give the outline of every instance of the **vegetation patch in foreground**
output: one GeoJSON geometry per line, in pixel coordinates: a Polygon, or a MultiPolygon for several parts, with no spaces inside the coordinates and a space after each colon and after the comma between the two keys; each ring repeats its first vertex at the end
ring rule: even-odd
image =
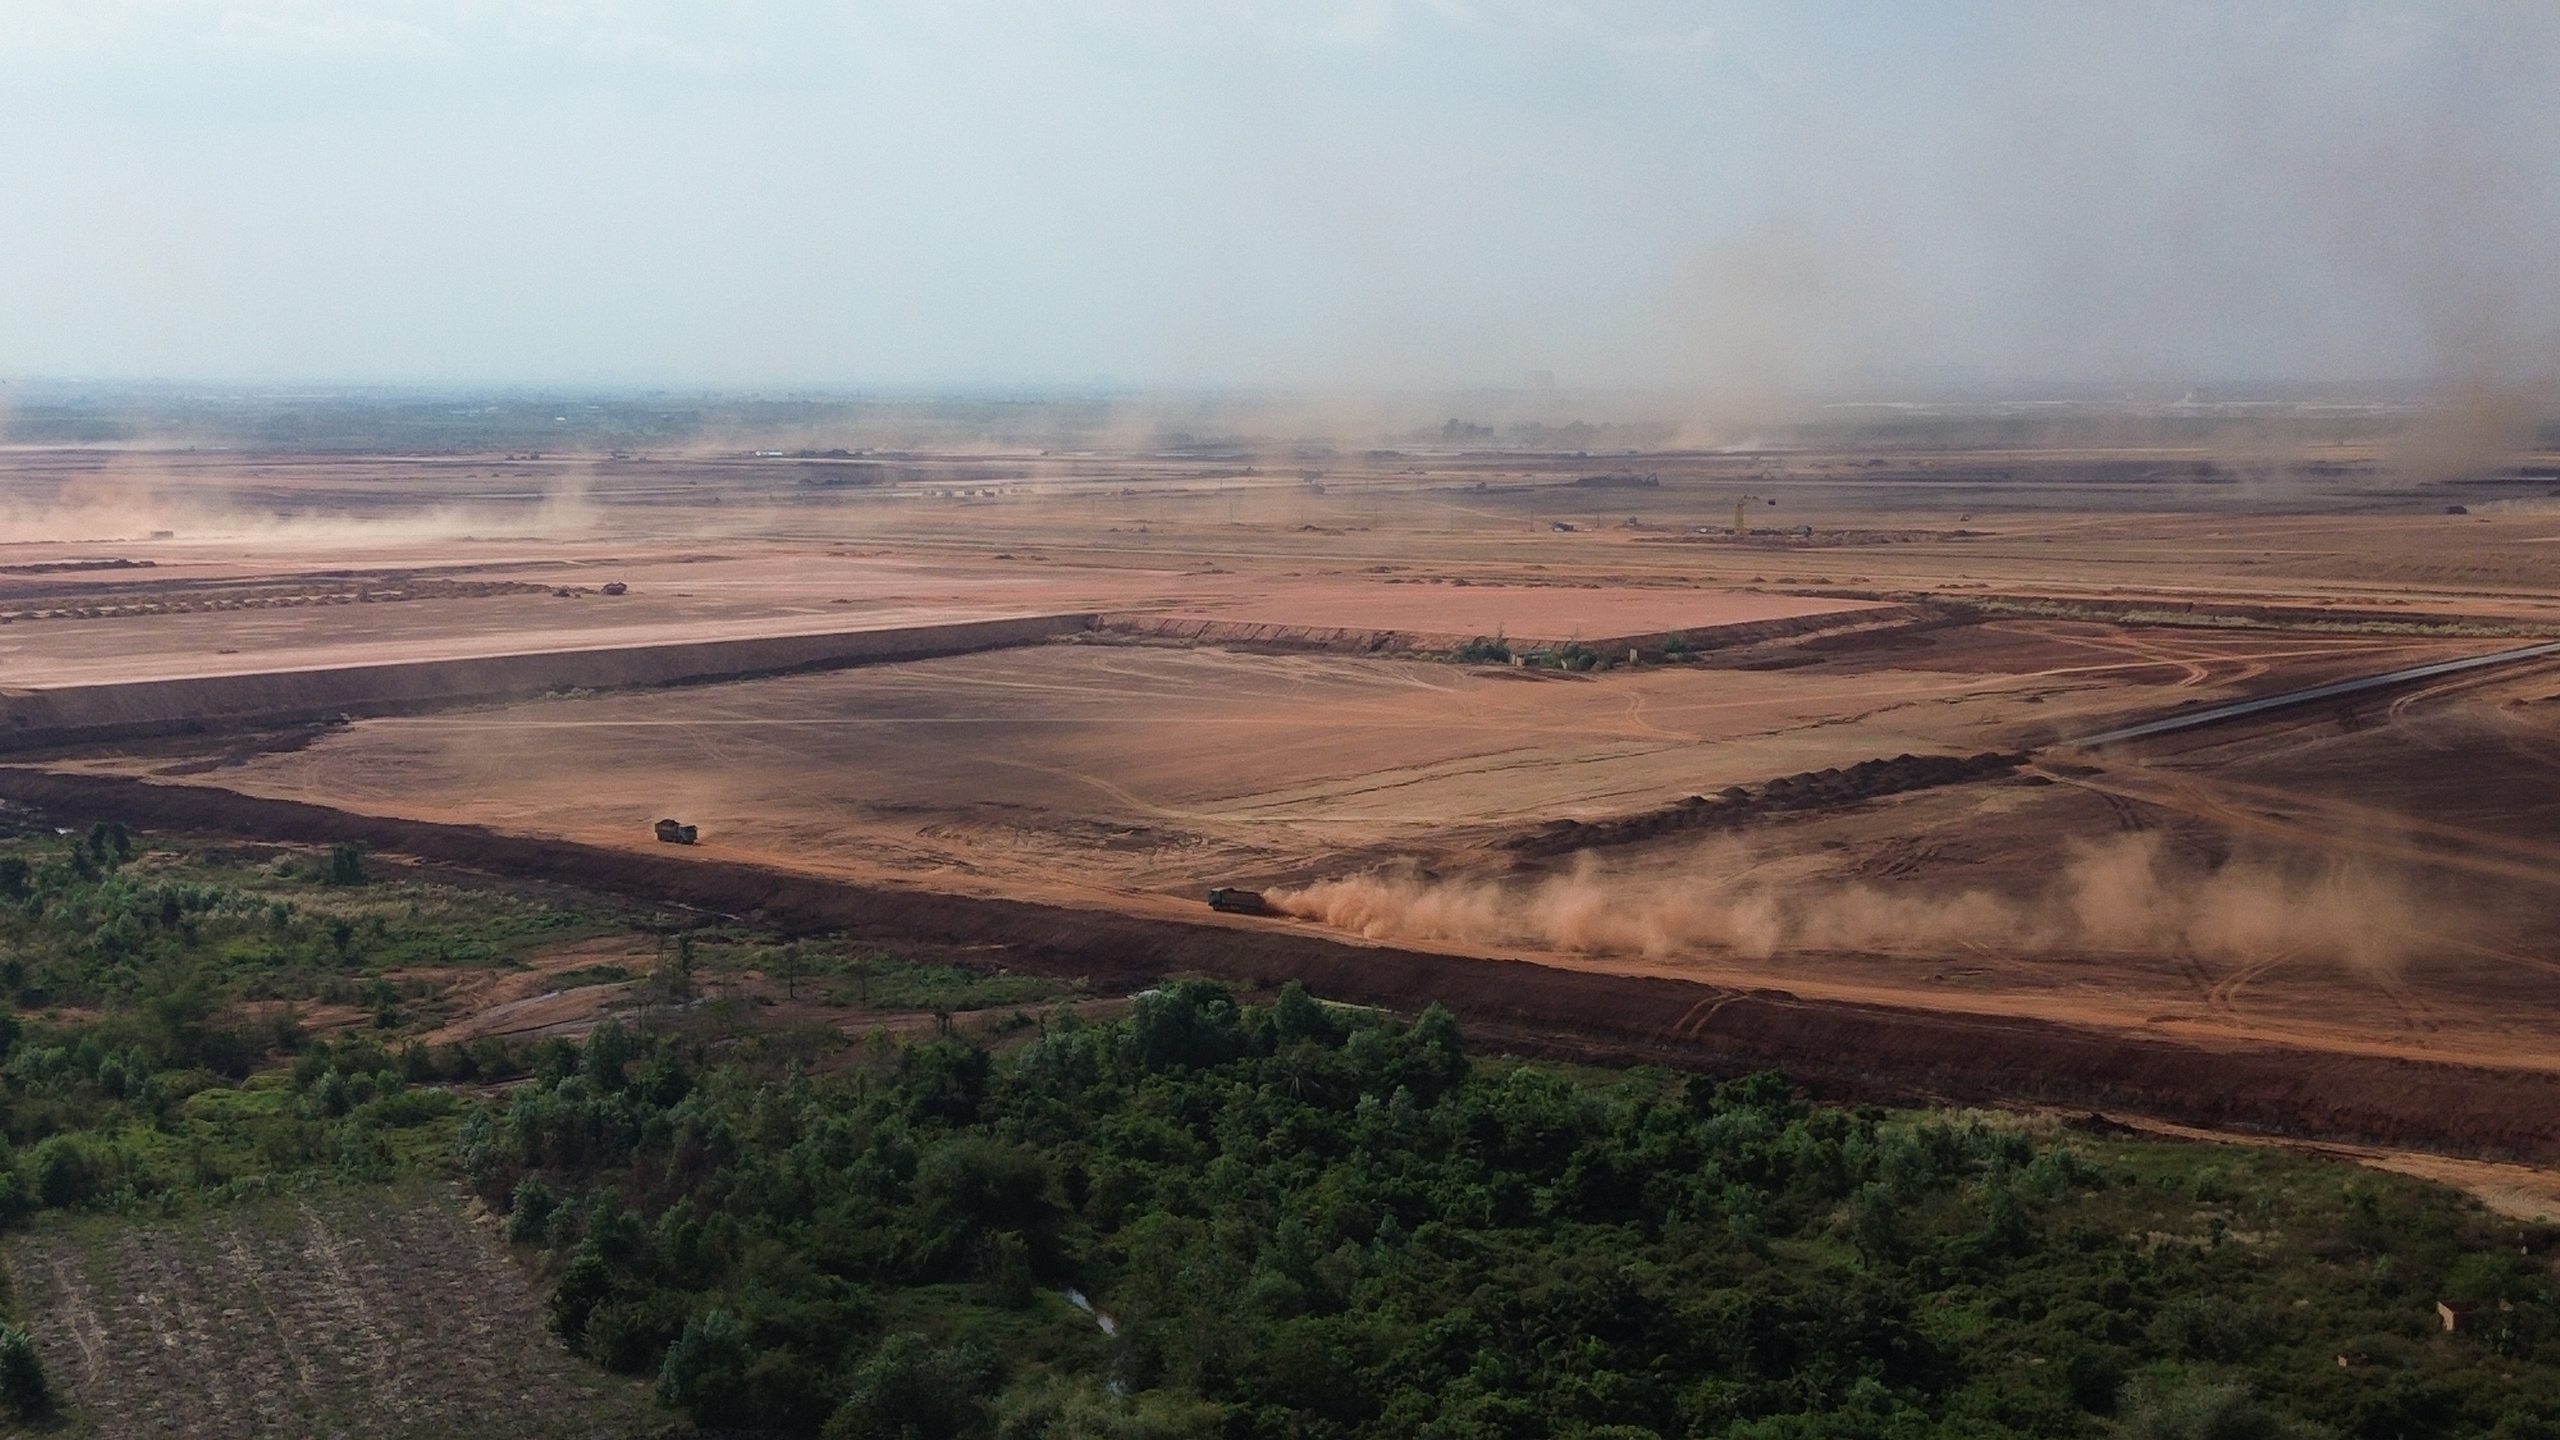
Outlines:
{"type": "Polygon", "coordinates": [[[950,1040],[891,1047],[823,1076],[769,1054],[750,1064],[612,1030],[542,1060],[539,1080],[464,1122],[464,1166],[553,1278],[551,1324],[601,1365],[655,1377],[661,1399],[706,1424],[845,1436],[2032,1436],[2557,1435],[2560,1359],[2546,1232],[2499,1223],[2439,1188],[2267,1152],[2080,1137],[2007,1119],[1808,1107],[1775,1075],[1719,1084],[1652,1071],[1601,1077],[1470,1061],[1451,1016],[1435,1009],[1411,1024],[1326,1007],[1293,987],[1262,1009],[1196,980],[1141,997],[1127,1021],[1079,1025],[1067,1016],[1002,1054],[950,1040]]]}
{"type": "Polygon", "coordinates": [[[2556,1436],[2560,1402],[2550,1231],[2498,1222],[2439,1187],[2272,1152],[2080,1135],[2014,1118],[1810,1107],[1774,1075],[1732,1082],[1557,1069],[1472,1058],[1445,1012],[1405,1022],[1288,992],[1259,1008],[1201,981],[1169,985],[1108,1024],[1034,1008],[1081,992],[942,954],[903,956],[653,917],[497,882],[434,882],[356,852],[183,846],[105,826],[0,841],[0,1210],[19,1274],[0,1302],[0,1412],[99,1433],[588,1433],[662,1422],[852,1436],[1663,1436],[2556,1436]],[[499,976],[567,955],[593,958],[548,978],[627,986],[626,1010],[580,1042],[427,1044],[499,976]],[[457,1176],[480,1190],[540,1288],[508,1310],[513,1273],[440,1193],[457,1176]],[[859,1012],[920,1037],[915,1012],[995,1011],[1004,1042],[841,1034],[859,1012]],[[595,1407],[495,1404],[594,1384],[595,1407]],[[635,1387],[550,1352],[543,1327],[635,1387]]]}

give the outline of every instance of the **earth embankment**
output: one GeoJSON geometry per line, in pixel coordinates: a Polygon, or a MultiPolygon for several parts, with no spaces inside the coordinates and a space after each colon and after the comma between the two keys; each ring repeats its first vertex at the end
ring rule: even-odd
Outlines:
{"type": "Polygon", "coordinates": [[[1013,968],[1083,978],[1099,987],[1149,985],[1169,973],[1205,973],[1257,988],[1299,979],[1322,995],[1408,1011],[1443,1002],[1475,1031],[1514,1048],[1727,1072],[1779,1065],[1818,1095],[1843,1099],[2017,1103],[2120,1109],[2193,1125],[2549,1163],[2560,1160],[2560,1075],[2251,1042],[2212,1046],[2084,1025],[1803,998],[1659,977],[1591,974],[1528,963],[1375,947],[1285,925],[1187,922],[860,884],[725,861],[714,853],[627,851],[463,826],[377,817],[214,789],[0,767],[0,795],[65,825],[107,818],[176,830],[315,844],[351,841],[433,862],[874,941],[989,947],[1013,968]]]}
{"type": "Polygon", "coordinates": [[[1033,644],[1091,627],[1091,614],[1021,616],[916,626],[539,651],[0,691],[0,752],[246,726],[308,722],[336,714],[383,715],[556,692],[676,684],[917,659],[1033,644]]]}
{"type": "Polygon", "coordinates": [[[1358,625],[1326,625],[1175,614],[1107,613],[1098,617],[1095,629],[1106,635],[1257,650],[1301,651],[1357,655],[1446,655],[1498,636],[1513,650],[1579,645],[1602,655],[1632,650],[1657,660],[1670,648],[1701,652],[1830,631],[1898,626],[1927,618],[1928,612],[1917,606],[1861,606],[1703,625],[1595,635],[1552,625],[1569,633],[1542,635],[1489,626],[1483,629],[1408,629],[1358,625]]]}

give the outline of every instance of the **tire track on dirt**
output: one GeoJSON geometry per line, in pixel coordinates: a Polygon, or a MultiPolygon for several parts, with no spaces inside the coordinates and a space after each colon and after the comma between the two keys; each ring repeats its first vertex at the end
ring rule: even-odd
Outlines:
{"type": "Polygon", "coordinates": [[[2238,967],[2213,987],[2206,996],[2208,1009],[2223,1017],[2239,1021],[2238,999],[2247,986],[2267,974],[2300,958],[2298,951],[2283,951],[2269,958],[2238,967]]]}
{"type": "Polygon", "coordinates": [[[2420,866],[2458,870],[2544,888],[2560,886],[2560,873],[2550,864],[2560,847],[2438,824],[2338,801],[2227,781],[2147,772],[2137,781],[2114,773],[2106,777],[2062,777],[2064,782],[2098,793],[2182,812],[2236,831],[2264,836],[2316,853],[2346,851],[2420,866]],[[2394,837],[2401,832],[2424,834],[2476,849],[2532,857],[2528,859],[2427,847],[2394,837]],[[2241,797],[2254,798],[2292,810],[2317,812],[2317,823],[2240,804],[2241,797]]]}
{"type": "Polygon", "coordinates": [[[71,1255],[58,1248],[46,1258],[45,1272],[51,1279],[64,1324],[78,1349],[83,1388],[94,1388],[103,1373],[109,1342],[97,1313],[94,1295],[85,1278],[76,1273],[71,1255]]]}
{"type": "MultiPolygon", "coordinates": [[[[229,1266],[229,1284],[254,1302],[264,1329],[272,1335],[275,1353],[291,1371],[291,1382],[302,1403],[291,1408],[306,1415],[316,1404],[318,1373],[305,1348],[282,1317],[265,1282],[257,1256],[250,1250],[242,1224],[235,1218],[221,1230],[220,1253],[229,1266]]],[[[257,1387],[261,1399],[276,1400],[281,1387],[271,1384],[257,1387]]]]}
{"type": "Polygon", "coordinates": [[[338,1332],[356,1341],[342,1357],[357,1373],[366,1388],[383,1397],[405,1418],[409,1410],[407,1379],[398,1363],[397,1346],[382,1327],[349,1266],[346,1244],[307,1202],[299,1210],[307,1227],[298,1251],[305,1261],[315,1262],[323,1283],[314,1295],[318,1303],[338,1319],[338,1332]]]}

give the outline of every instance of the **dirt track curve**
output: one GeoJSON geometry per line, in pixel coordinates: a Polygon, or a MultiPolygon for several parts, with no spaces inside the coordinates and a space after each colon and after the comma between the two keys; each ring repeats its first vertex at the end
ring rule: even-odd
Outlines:
{"type": "Polygon", "coordinates": [[[1722,1074],[1779,1065],[1816,1096],[1845,1100],[2019,1103],[2125,1110],[2190,1125],[2550,1163],[2560,1161],[2560,1075],[2252,1044],[2209,1047],[2094,1027],[1804,999],[1778,990],[1738,990],[1666,978],[1585,974],[1513,960],[1473,959],[1359,944],[1310,931],[1175,921],[864,885],[737,864],[702,854],[630,852],[460,826],[374,817],[214,789],[0,766],[0,795],[68,823],[110,818],[171,831],[323,844],[346,840],[440,864],[758,919],[791,932],[841,932],[861,940],[1000,947],[1010,967],[1136,989],[1172,973],[1202,973],[1265,989],[1295,977],[1325,996],[1408,1011],[1443,1002],[1477,1035],[1509,1047],[1582,1058],[1649,1061],[1722,1074]]]}

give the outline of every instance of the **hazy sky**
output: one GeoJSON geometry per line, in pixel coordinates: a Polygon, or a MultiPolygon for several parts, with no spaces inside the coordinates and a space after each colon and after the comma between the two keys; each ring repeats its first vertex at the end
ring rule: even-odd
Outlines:
{"type": "Polygon", "coordinates": [[[1536,369],[1577,385],[1900,391],[1950,381],[2187,381],[2550,374],[2560,353],[2560,22],[2545,4],[1691,4],[1660,0],[1116,0],[836,4],[495,0],[0,0],[0,374],[52,377],[844,386],[970,383],[1509,385],[1536,369]]]}

